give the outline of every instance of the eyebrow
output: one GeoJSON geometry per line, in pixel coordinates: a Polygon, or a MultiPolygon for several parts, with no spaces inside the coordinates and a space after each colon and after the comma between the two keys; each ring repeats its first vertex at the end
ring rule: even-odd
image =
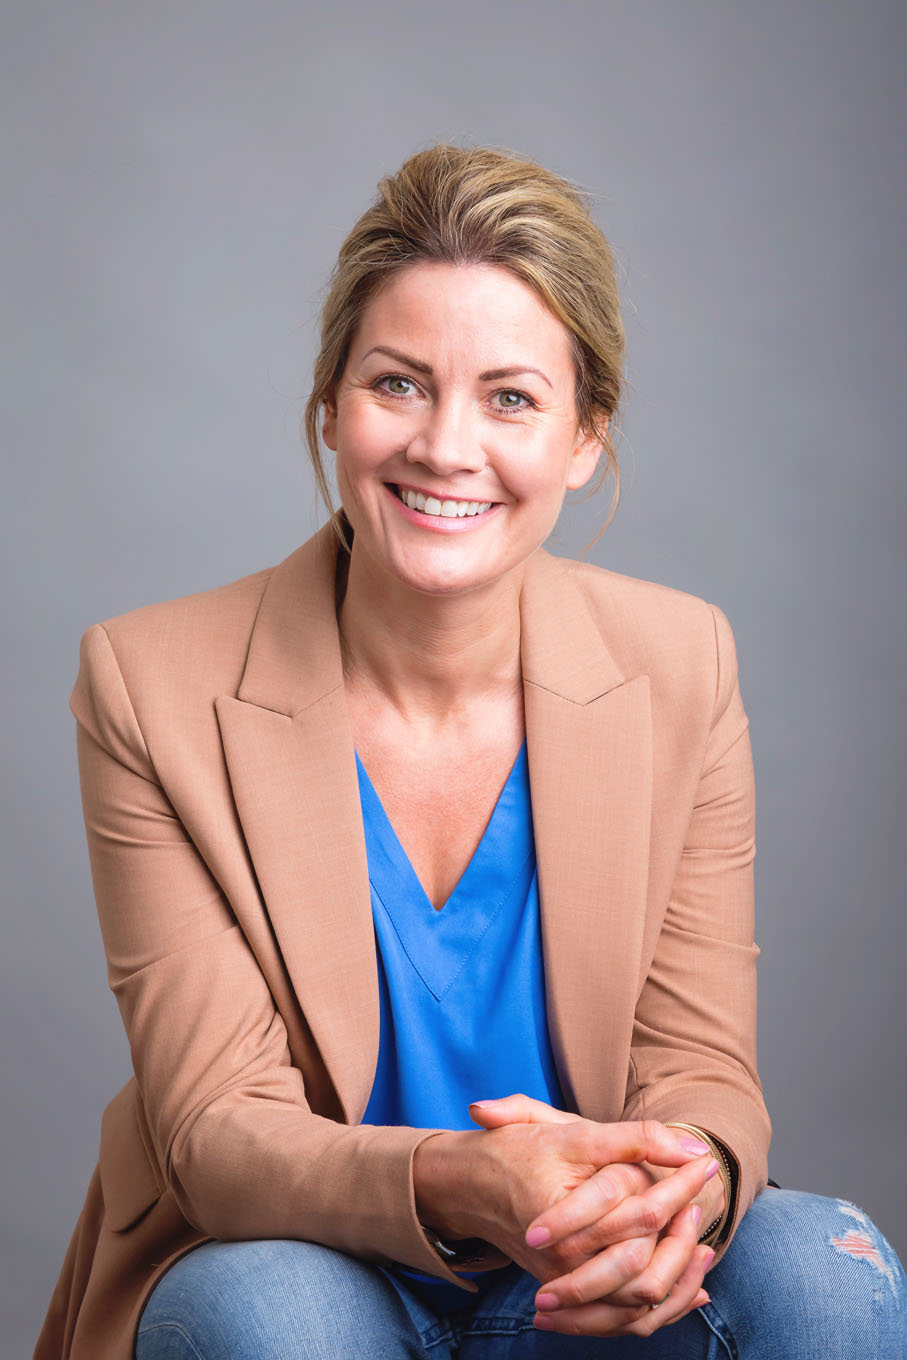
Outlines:
{"type": "MultiPolygon", "coordinates": [[[[481,381],[493,380],[515,376],[525,373],[531,373],[540,377],[550,387],[554,386],[541,370],[528,366],[514,365],[484,371],[478,375],[481,381]]],[[[363,356],[363,361],[375,353],[384,354],[416,370],[429,376],[433,376],[433,369],[428,365],[391,347],[381,346],[375,346],[363,356]]]]}

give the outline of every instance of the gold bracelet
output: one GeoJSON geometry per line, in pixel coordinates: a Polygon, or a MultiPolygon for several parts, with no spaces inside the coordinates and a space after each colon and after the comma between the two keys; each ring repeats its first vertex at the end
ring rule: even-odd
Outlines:
{"type": "Polygon", "coordinates": [[[708,1133],[697,1126],[677,1121],[665,1121],[665,1126],[684,1130],[706,1143],[712,1156],[718,1162],[718,1171],[723,1183],[725,1198],[724,1210],[713,1222],[708,1225],[698,1239],[698,1244],[712,1246],[720,1236],[730,1216],[732,1209],[733,1189],[730,1169],[723,1147],[708,1133]]]}

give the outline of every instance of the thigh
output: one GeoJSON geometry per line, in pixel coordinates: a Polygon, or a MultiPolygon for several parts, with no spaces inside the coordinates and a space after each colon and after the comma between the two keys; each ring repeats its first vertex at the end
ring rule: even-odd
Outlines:
{"type": "Polygon", "coordinates": [[[580,1338],[538,1333],[532,1326],[537,1281],[515,1267],[470,1315],[456,1320],[462,1360],[648,1360],[849,1360],[907,1360],[907,1282],[896,1253],[869,1217],[847,1201],[799,1192],[769,1188],[759,1196],[743,1219],[726,1254],[704,1281],[712,1302],[646,1338],[580,1338]]]}
{"type": "Polygon", "coordinates": [[[425,1352],[418,1331],[400,1297],[380,1269],[322,1245],[292,1240],[208,1242],[184,1256],[162,1277],[148,1299],[138,1325],[135,1352],[136,1360],[332,1360],[348,1355],[359,1360],[424,1360],[425,1352]]]}
{"type": "Polygon", "coordinates": [[[740,1223],[731,1246],[704,1282],[712,1300],[701,1312],[717,1335],[726,1339],[730,1352],[744,1360],[818,1360],[884,1357],[888,1360],[907,1360],[907,1283],[899,1258],[878,1228],[861,1210],[846,1200],[769,1187],[756,1200],[740,1223]]]}

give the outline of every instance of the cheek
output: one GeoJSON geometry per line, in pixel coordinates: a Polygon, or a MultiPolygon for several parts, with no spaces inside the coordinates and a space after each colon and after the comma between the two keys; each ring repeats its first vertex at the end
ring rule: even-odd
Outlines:
{"type": "Polygon", "coordinates": [[[355,468],[367,469],[380,463],[406,443],[404,423],[397,414],[372,405],[350,403],[348,408],[342,411],[338,426],[338,458],[343,460],[351,470],[355,468]]]}
{"type": "Polygon", "coordinates": [[[519,449],[516,456],[508,459],[508,474],[514,491],[523,497],[540,501],[563,494],[568,473],[568,450],[560,447],[552,447],[550,441],[540,441],[536,447],[531,442],[519,449]]]}

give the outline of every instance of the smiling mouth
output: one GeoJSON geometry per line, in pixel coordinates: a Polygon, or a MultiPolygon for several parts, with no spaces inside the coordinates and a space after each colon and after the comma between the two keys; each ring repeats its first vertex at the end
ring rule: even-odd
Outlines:
{"type": "Polygon", "coordinates": [[[497,503],[486,501],[442,499],[393,484],[389,484],[395,495],[409,508],[429,516],[452,518],[474,517],[485,513],[497,503]]]}

